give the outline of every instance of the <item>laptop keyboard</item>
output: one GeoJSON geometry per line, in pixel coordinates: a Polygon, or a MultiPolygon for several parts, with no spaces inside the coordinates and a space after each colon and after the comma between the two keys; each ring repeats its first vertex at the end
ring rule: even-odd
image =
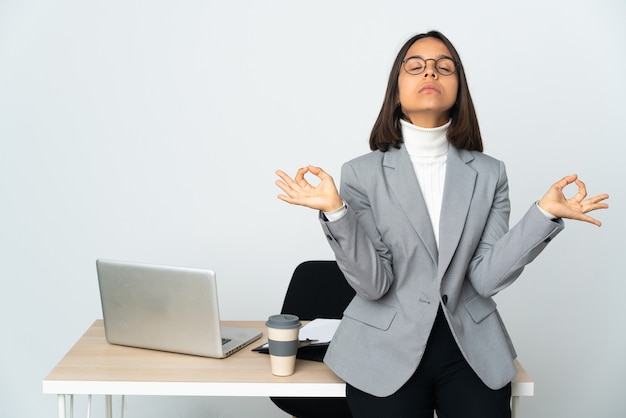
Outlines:
{"type": "Polygon", "coordinates": [[[231,339],[227,338],[222,338],[222,345],[224,345],[231,341],[231,339]]]}

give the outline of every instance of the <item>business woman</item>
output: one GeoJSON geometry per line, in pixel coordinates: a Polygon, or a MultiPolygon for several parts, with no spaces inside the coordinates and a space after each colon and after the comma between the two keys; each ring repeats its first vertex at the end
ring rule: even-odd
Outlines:
{"type": "Polygon", "coordinates": [[[522,271],[564,227],[563,217],[601,225],[587,213],[608,207],[606,193],[588,199],[585,184],[573,174],[553,184],[539,202],[533,203],[517,225],[509,230],[509,202],[507,177],[503,163],[482,153],[482,140],[460,57],[448,39],[436,30],[410,38],[399,52],[392,67],[384,102],[370,137],[371,152],[343,165],[340,195],[331,176],[319,167],[309,166],[299,169],[294,178],[279,170],[276,183],[283,192],[277,198],[289,203],[320,210],[320,221],[340,268],[357,294],[346,310],[324,360],[347,384],[346,394],[353,417],[432,418],[435,410],[439,418],[510,418],[510,383],[515,374],[515,351],[492,297],[515,281],[522,271]],[[562,189],[573,182],[579,190],[572,198],[566,198],[562,189]],[[320,180],[313,185],[304,177],[308,172],[320,180]]]}

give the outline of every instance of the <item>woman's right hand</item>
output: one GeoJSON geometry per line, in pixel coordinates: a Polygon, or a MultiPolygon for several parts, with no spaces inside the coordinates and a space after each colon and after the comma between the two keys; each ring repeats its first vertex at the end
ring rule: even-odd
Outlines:
{"type": "Polygon", "coordinates": [[[281,170],[277,170],[276,174],[281,178],[274,183],[286,194],[278,194],[279,199],[291,204],[299,205],[326,212],[330,212],[339,209],[343,206],[343,202],[339,194],[332,177],[319,167],[309,165],[298,170],[294,179],[281,170]],[[320,182],[317,186],[313,186],[305,178],[306,173],[310,173],[319,178],[320,182]]]}

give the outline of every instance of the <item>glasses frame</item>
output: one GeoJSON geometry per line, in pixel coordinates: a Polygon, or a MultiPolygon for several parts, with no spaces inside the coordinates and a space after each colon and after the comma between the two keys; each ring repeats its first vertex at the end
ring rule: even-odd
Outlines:
{"type": "Polygon", "coordinates": [[[427,68],[428,61],[434,61],[434,68],[437,73],[442,76],[450,76],[455,74],[458,70],[460,63],[455,60],[451,57],[447,56],[442,56],[436,59],[432,58],[426,59],[417,55],[408,57],[402,61],[402,66],[405,72],[411,75],[419,75],[425,72],[427,68]],[[419,59],[425,62],[422,70],[418,72],[412,72],[407,70],[406,66],[407,62],[412,59],[419,59]],[[453,72],[446,74],[442,73],[439,69],[438,62],[443,59],[452,61],[455,67],[453,72]]]}

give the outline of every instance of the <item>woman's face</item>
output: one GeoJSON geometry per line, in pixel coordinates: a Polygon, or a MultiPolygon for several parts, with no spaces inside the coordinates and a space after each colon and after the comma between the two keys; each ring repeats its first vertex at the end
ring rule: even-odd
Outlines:
{"type": "Polygon", "coordinates": [[[437,127],[449,122],[449,112],[455,103],[458,89],[458,78],[456,73],[449,75],[442,75],[435,68],[435,60],[442,57],[452,57],[451,53],[442,41],[435,38],[427,37],[415,42],[408,51],[404,59],[417,56],[425,60],[425,70],[417,75],[409,74],[403,66],[398,77],[398,98],[403,113],[415,125],[427,128],[437,127]]]}

